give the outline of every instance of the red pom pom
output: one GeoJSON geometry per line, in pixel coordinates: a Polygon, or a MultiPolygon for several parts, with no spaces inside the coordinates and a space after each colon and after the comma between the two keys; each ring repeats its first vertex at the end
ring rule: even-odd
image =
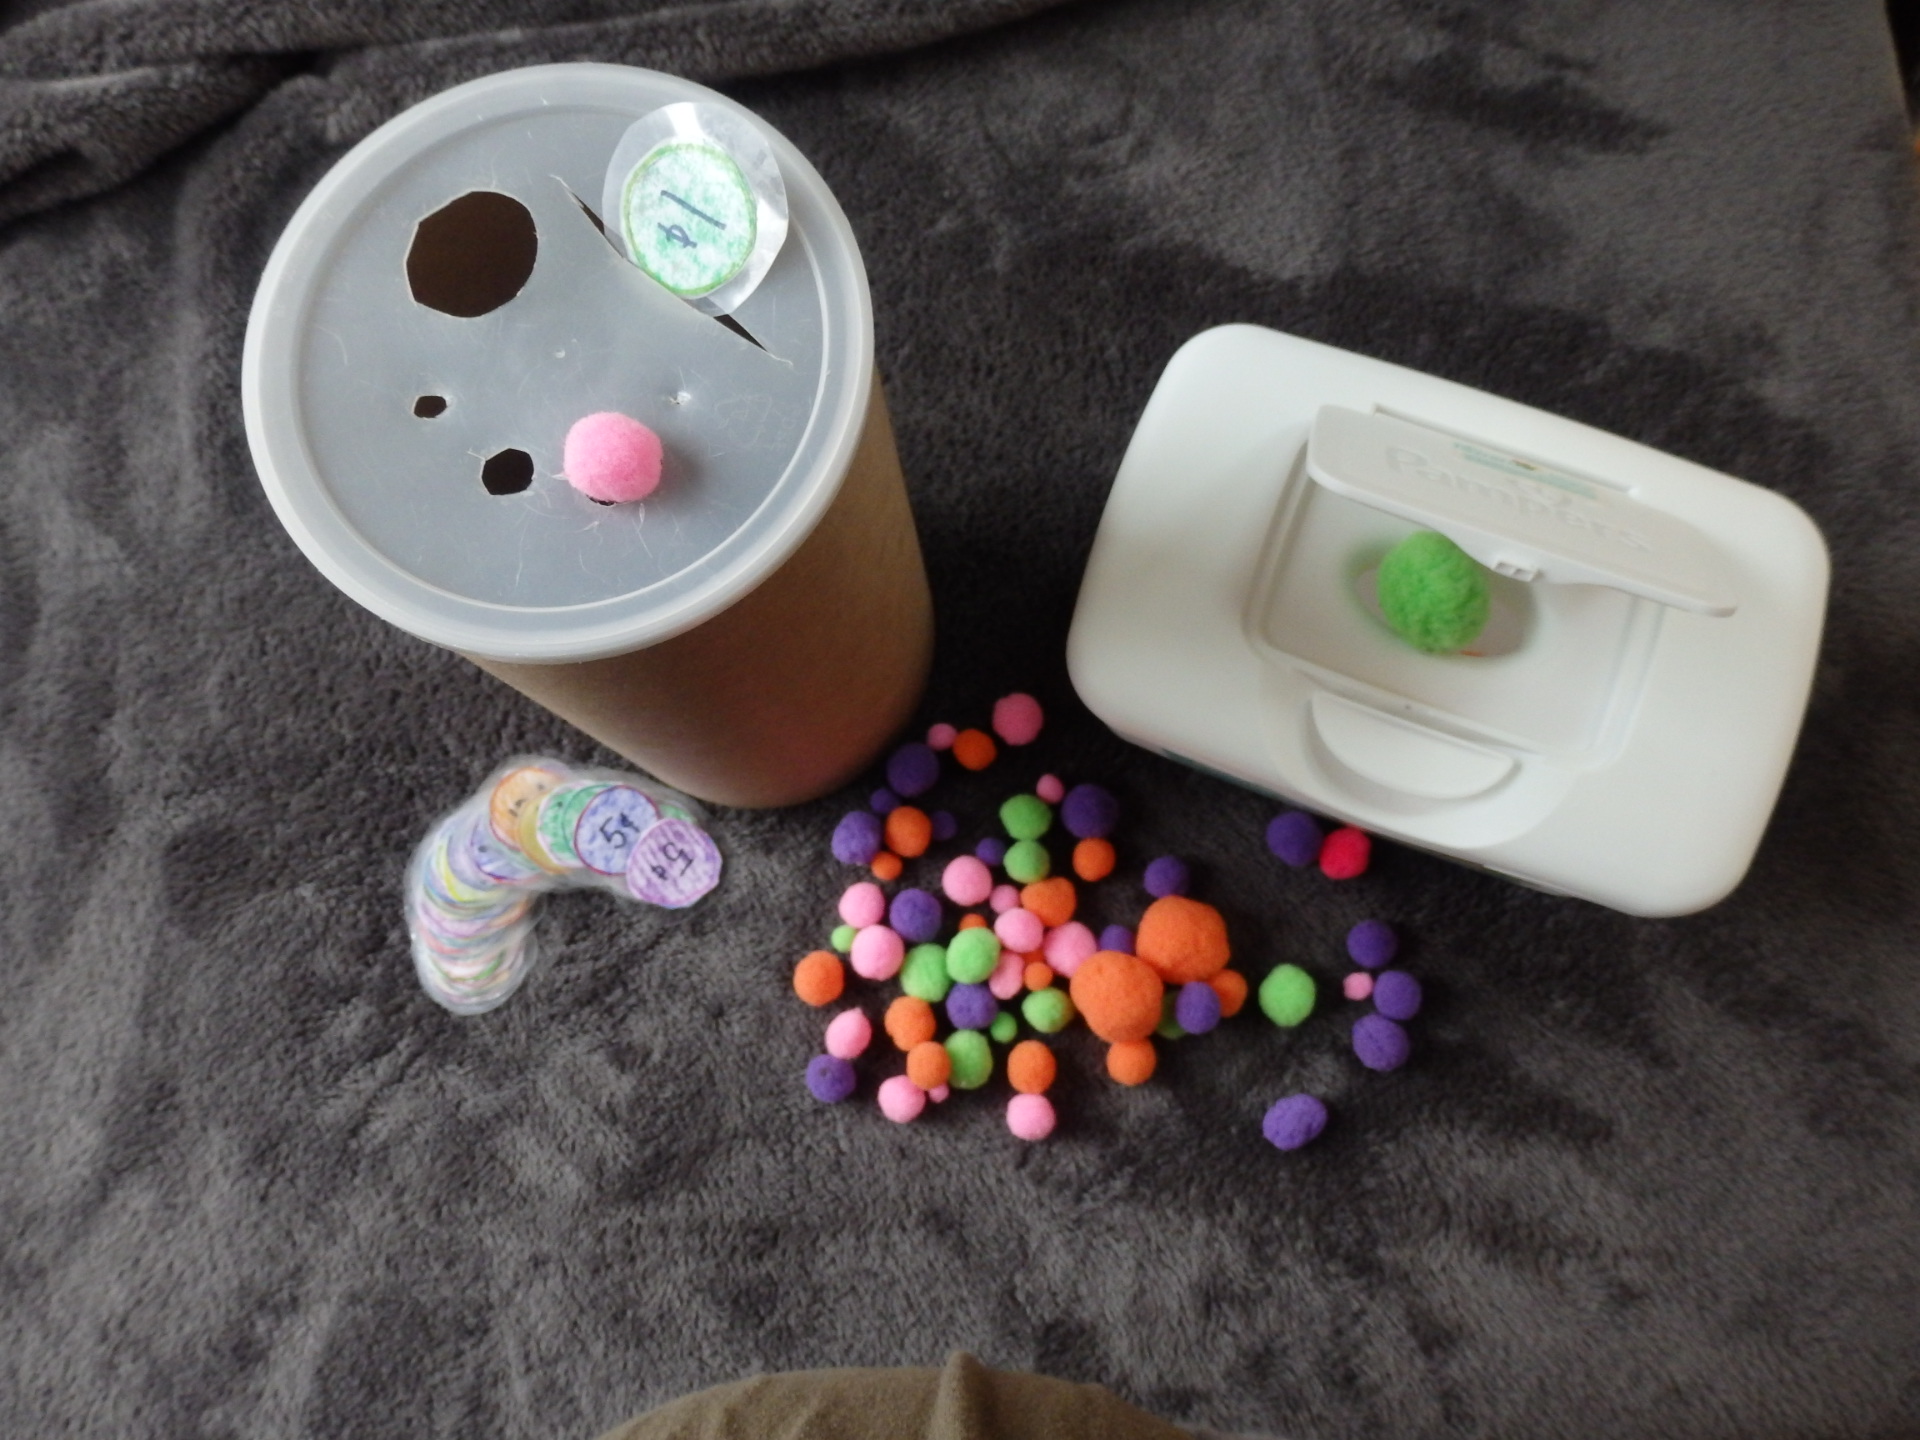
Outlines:
{"type": "Polygon", "coordinates": [[[1355,827],[1342,827],[1329,834],[1323,843],[1319,859],[1320,868],[1329,879],[1339,880],[1354,878],[1364,873],[1370,862],[1371,841],[1368,835],[1355,827]]]}

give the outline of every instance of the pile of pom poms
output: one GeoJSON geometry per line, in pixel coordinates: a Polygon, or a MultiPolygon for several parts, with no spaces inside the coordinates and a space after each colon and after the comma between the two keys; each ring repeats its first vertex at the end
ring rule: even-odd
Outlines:
{"type": "MultiPolygon", "coordinates": [[[[1119,1084],[1144,1084],[1156,1071],[1156,1042],[1209,1032],[1245,1005],[1247,978],[1232,969],[1226,922],[1217,909],[1189,896],[1190,870],[1178,857],[1158,857],[1145,868],[1149,903],[1131,928],[1113,923],[1096,932],[1080,914],[1081,890],[1113,875],[1119,801],[1097,783],[1069,786],[1051,773],[998,806],[996,832],[949,856],[932,853],[961,830],[952,813],[925,807],[948,759],[966,771],[984,771],[1006,747],[1030,745],[1044,728],[1042,707],[1030,695],[1012,694],[996,702],[989,731],[941,725],[893,752],[867,808],[844,815],[832,832],[834,858],[870,872],[843,893],[829,948],[809,952],[793,969],[794,990],[809,1005],[830,1006],[843,996],[849,977],[897,987],[880,1027],[904,1060],[904,1071],[881,1080],[876,1100],[886,1117],[904,1124],[958,1091],[981,1089],[1001,1066],[993,1047],[1007,1047],[1003,1070],[1014,1092],[1005,1112],[1009,1130],[1023,1140],[1051,1135],[1058,1119],[1049,1096],[1058,1062],[1047,1040],[1080,1021],[1107,1044],[1106,1070],[1119,1084]],[[886,891],[913,863],[927,869],[927,883],[886,891]],[[1055,872],[1056,826],[1068,836],[1067,873],[1055,872]]],[[[867,1054],[877,1032],[864,1009],[839,1012],[827,1026],[826,1051],[808,1066],[808,1086],[817,1099],[838,1103],[859,1089],[853,1061],[867,1054]]]]}

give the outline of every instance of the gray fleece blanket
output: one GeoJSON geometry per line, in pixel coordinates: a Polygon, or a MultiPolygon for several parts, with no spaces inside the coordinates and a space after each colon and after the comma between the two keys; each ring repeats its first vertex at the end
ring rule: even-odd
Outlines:
{"type": "MultiPolygon", "coordinates": [[[[1030,0],[244,4],[234,0],[15,4],[0,25],[0,872],[0,1432],[25,1436],[582,1436],[679,1393],[760,1370],[937,1362],[951,1350],[1094,1382],[1180,1422],[1302,1436],[1890,1436],[1920,1433],[1920,527],[1915,168],[1891,48],[1876,0],[1299,0],[1030,0]],[[464,662],[393,631],[331,589],[282,534],[253,475],[237,405],[242,327],[267,251],[303,194],[354,141],[413,101],[490,70],[563,58],[643,63],[718,84],[788,135],[833,185],[866,251],[885,375],[939,608],[939,658],[921,720],[979,721],[1004,690],[1033,691],[1053,716],[1038,759],[1120,795],[1123,883],[1153,854],[1186,856],[1254,974],[1285,958],[1337,982],[1340,935],[1366,914],[1397,921],[1430,997],[1406,1070],[1360,1071],[1334,1014],[1286,1035],[1250,1017],[1169,1050],[1149,1087],[1111,1086],[1084,1031],[1063,1043],[1056,1138],[1022,1148],[990,1090],[901,1129],[863,1104],[820,1107],[799,1082],[820,1026],[787,987],[793,958],[821,942],[841,883],[825,835],[863,788],[784,813],[719,813],[731,880],[685,918],[573,894],[545,913],[551,960],[504,1010],[464,1021],[435,1009],[412,978],[399,903],[404,859],[426,826],[513,751],[612,759],[464,662]],[[1494,390],[1777,488],[1818,519],[1835,559],[1829,627],[1803,742],[1752,877],[1718,909],[1677,922],[1636,921],[1388,847],[1347,886],[1281,870],[1261,848],[1267,802],[1119,743],[1074,702],[1061,655],[1079,575],[1115,465],[1162,364],[1197,330],[1256,321],[1494,390]],[[1267,1102],[1301,1087],[1327,1095],[1336,1119],[1313,1149],[1283,1157],[1258,1131],[1267,1102]]],[[[952,801],[983,830],[993,774],[952,801]]]]}

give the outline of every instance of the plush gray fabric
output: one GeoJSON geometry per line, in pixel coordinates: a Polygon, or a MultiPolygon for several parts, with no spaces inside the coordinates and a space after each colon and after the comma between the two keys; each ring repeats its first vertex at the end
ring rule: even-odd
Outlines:
{"type": "MultiPolygon", "coordinates": [[[[1920,747],[1916,179],[1890,45],[1875,1],[1123,0],[1073,5],[837,3],[250,6],[149,2],[37,7],[0,37],[0,629],[0,1429],[11,1435],[584,1435],[679,1393],[762,1369],[983,1360],[1102,1384],[1177,1421],[1312,1436],[1890,1436],[1920,1432],[1920,747]],[[243,321],[267,250],[302,195],[351,143],[407,103],[476,73],[556,57],[652,62],[718,81],[791,137],[837,189],[870,262],[881,356],[937,595],[942,645],[923,719],[978,720],[1005,689],[1033,689],[1055,716],[1040,759],[1121,794],[1126,875],[1163,850],[1188,856],[1254,974],[1292,957],[1334,981],[1343,929],[1367,913],[1400,921],[1431,997],[1412,1067],[1388,1078],[1357,1070],[1334,1018],[1286,1036],[1252,1017],[1170,1052],[1151,1087],[1111,1087],[1084,1032],[1062,1045],[1061,1134],[1030,1150],[1006,1137],[997,1087],[901,1130],[864,1104],[824,1110],[798,1083],[820,1024],[787,990],[791,960],[823,939],[839,885],[824,837],[856,791],[786,813],[719,815],[731,882],[684,919],[569,895],[544,916],[555,958],[497,1015],[458,1021],[424,1000],[407,963],[398,889],[415,838],[509,752],[609,758],[461,661],[394,632],[331,589],[279,530],[251,471],[236,400],[243,321]],[[1167,355],[1196,330],[1258,321],[1493,389],[1748,477],[1799,500],[1826,530],[1836,566],[1829,630],[1805,738],[1754,875],[1719,909],[1679,922],[1638,922],[1393,849],[1348,887],[1279,871],[1259,845],[1267,803],[1119,744],[1074,704],[1060,657],[1079,572],[1118,455],[1167,355]],[[1313,1150],[1282,1158],[1258,1136],[1264,1105],[1301,1086],[1327,1094],[1337,1122],[1313,1150]]],[[[977,832],[1015,767],[947,792],[977,832]]]]}

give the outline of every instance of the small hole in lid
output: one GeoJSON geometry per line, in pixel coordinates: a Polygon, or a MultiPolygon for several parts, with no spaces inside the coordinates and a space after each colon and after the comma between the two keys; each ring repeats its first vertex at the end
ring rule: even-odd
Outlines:
{"type": "Polygon", "coordinates": [[[514,448],[508,448],[488,457],[483,464],[481,474],[483,485],[490,494],[501,496],[523,492],[531,485],[534,469],[532,458],[527,452],[514,448]]]}
{"type": "Polygon", "coordinates": [[[417,397],[412,408],[413,415],[419,418],[435,418],[447,411],[448,403],[445,397],[430,394],[417,397]]]}
{"type": "Polygon", "coordinates": [[[410,292],[418,303],[450,315],[471,318],[489,313],[517,296],[532,274],[538,249],[537,233],[531,213],[518,200],[492,191],[471,191],[419,221],[405,261],[410,292]]]}

